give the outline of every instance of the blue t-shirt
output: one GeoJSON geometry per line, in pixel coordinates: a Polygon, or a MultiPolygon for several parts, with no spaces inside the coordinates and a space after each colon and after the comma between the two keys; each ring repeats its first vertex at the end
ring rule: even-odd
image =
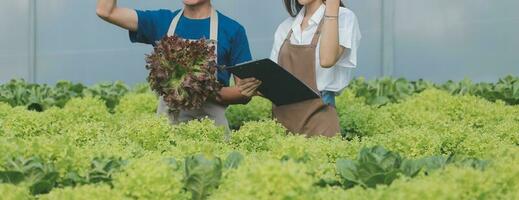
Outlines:
{"type": "MultiPolygon", "coordinates": [[[[217,52],[218,60],[218,65],[232,66],[252,60],[247,37],[245,29],[240,24],[226,16],[218,12],[218,17],[219,21],[218,28],[218,48],[217,52]]],[[[173,19],[181,10],[173,12],[169,10],[141,11],[136,9],[138,17],[138,30],[135,32],[130,31],[130,41],[153,45],[167,35],[170,26],[173,19]]],[[[185,39],[194,39],[210,38],[210,18],[204,19],[190,19],[183,16],[180,19],[175,32],[176,35],[185,39]]],[[[230,78],[230,73],[226,71],[218,71],[218,81],[228,87],[230,78]]]]}

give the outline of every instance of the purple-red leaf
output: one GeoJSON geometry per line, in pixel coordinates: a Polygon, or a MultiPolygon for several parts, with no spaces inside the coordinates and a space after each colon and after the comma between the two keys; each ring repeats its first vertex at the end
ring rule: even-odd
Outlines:
{"type": "Polygon", "coordinates": [[[215,46],[205,39],[194,41],[185,40],[175,36],[170,37],[166,37],[157,43],[152,54],[146,56],[146,68],[149,72],[148,82],[153,90],[164,97],[164,100],[169,107],[171,111],[199,109],[209,97],[216,96],[221,87],[215,75],[216,71],[216,63],[215,46]]]}

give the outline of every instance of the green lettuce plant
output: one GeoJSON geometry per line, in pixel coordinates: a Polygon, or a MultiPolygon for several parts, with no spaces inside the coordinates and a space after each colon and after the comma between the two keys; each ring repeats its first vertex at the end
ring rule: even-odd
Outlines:
{"type": "Polygon", "coordinates": [[[223,168],[224,165],[221,159],[217,157],[209,158],[203,155],[196,155],[185,158],[185,187],[192,195],[192,200],[202,200],[207,198],[220,184],[222,178],[223,168]]]}
{"type": "Polygon", "coordinates": [[[44,194],[50,192],[53,188],[57,186],[59,174],[56,170],[53,165],[45,162],[38,157],[34,157],[27,159],[20,157],[16,157],[18,158],[13,158],[7,161],[3,168],[7,169],[4,171],[0,171],[0,183],[21,184],[22,182],[28,185],[30,191],[33,195],[44,194]]]}
{"type": "Polygon", "coordinates": [[[66,199],[83,200],[129,200],[132,198],[125,197],[122,192],[117,190],[113,190],[110,186],[106,185],[84,185],[76,187],[69,187],[56,189],[45,195],[41,195],[38,199],[45,200],[62,200],[66,199]]]}
{"type": "Polygon", "coordinates": [[[268,159],[264,159],[258,160],[252,156],[247,161],[235,171],[229,174],[223,181],[221,186],[211,195],[209,199],[216,200],[238,200],[247,199],[270,200],[280,200],[299,199],[303,200],[310,199],[316,199],[311,197],[312,188],[312,177],[308,173],[304,164],[291,161],[284,161],[268,159]]]}
{"type": "Polygon", "coordinates": [[[97,84],[85,90],[85,96],[97,97],[104,101],[106,105],[106,107],[112,111],[119,103],[120,99],[121,98],[129,92],[129,87],[124,84],[124,83],[120,81],[115,81],[117,82],[106,82],[97,84]]]}
{"type": "Polygon", "coordinates": [[[256,121],[267,120],[272,118],[272,103],[267,99],[260,97],[254,97],[248,104],[244,105],[233,105],[229,107],[226,111],[226,116],[229,121],[230,129],[237,130],[247,122],[256,121]]]}
{"type": "Polygon", "coordinates": [[[60,81],[53,87],[49,86],[46,84],[35,84],[29,83],[22,79],[18,80],[12,80],[6,84],[0,85],[0,102],[5,102],[13,106],[25,106],[27,109],[41,112],[54,106],[62,108],[69,99],[76,97],[83,97],[83,91],[86,87],[81,84],[74,84],[69,81],[60,81]]]}
{"type": "MultiPolygon", "coordinates": [[[[477,169],[484,170],[489,162],[471,158],[465,158],[457,156],[432,156],[419,159],[408,159],[401,157],[398,153],[390,151],[381,146],[376,146],[371,148],[364,148],[360,151],[357,160],[341,159],[337,160],[337,172],[342,179],[341,183],[343,187],[348,188],[359,185],[365,188],[375,188],[379,185],[389,185],[398,178],[402,176],[413,177],[417,176],[421,172],[427,174],[435,170],[444,168],[449,164],[453,164],[470,167],[477,169]]],[[[324,181],[330,183],[329,179],[324,181]]]]}
{"type": "Polygon", "coordinates": [[[174,158],[162,156],[156,153],[151,153],[129,161],[128,165],[124,167],[122,172],[114,174],[114,190],[121,192],[127,197],[133,199],[179,199],[177,200],[189,199],[187,193],[183,190],[182,173],[174,158]]]}
{"type": "Polygon", "coordinates": [[[9,200],[25,200],[32,199],[32,197],[28,189],[25,187],[17,185],[7,184],[0,183],[0,195],[2,199],[9,200]]]}

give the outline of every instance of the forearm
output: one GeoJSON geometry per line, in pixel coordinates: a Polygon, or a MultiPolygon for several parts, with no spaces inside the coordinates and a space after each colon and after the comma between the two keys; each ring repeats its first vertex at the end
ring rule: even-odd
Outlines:
{"type": "Polygon", "coordinates": [[[224,105],[239,104],[245,104],[249,102],[251,98],[245,97],[247,96],[242,95],[240,89],[237,87],[224,87],[219,93],[217,98],[216,99],[217,102],[224,105]]]}
{"type": "Polygon", "coordinates": [[[326,7],[324,23],[322,28],[320,46],[320,63],[322,67],[327,68],[334,66],[341,55],[343,50],[339,43],[339,23],[338,19],[339,13],[339,8],[340,0],[327,0],[326,7]],[[332,18],[325,17],[327,16],[332,18]]]}
{"type": "Polygon", "coordinates": [[[105,19],[109,17],[113,11],[117,6],[117,0],[98,0],[97,3],[96,11],[98,16],[105,19]]]}
{"type": "Polygon", "coordinates": [[[126,8],[121,8],[117,6],[117,0],[98,0],[97,3],[96,12],[99,17],[108,22],[118,26],[125,29],[132,31],[137,31],[138,27],[138,19],[135,10],[126,8]]]}

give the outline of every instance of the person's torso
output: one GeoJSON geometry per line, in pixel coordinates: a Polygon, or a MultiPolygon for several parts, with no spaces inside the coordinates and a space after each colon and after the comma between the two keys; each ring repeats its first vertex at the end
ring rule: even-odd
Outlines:
{"type": "MultiPolygon", "coordinates": [[[[233,20],[218,12],[218,36],[217,41],[218,43],[217,48],[218,66],[230,66],[236,64],[232,62],[232,44],[234,36],[241,26],[233,20]]],[[[185,39],[195,40],[202,39],[210,39],[210,18],[202,19],[190,19],[182,15],[175,30],[175,35],[185,39]]],[[[167,10],[160,10],[163,12],[164,20],[161,20],[157,26],[155,40],[159,40],[166,36],[174,17],[179,14],[180,10],[173,11],[167,10]]],[[[230,73],[225,71],[218,71],[218,80],[222,83],[227,86],[229,85],[230,73]]]]}
{"type": "MultiPolygon", "coordinates": [[[[356,66],[351,66],[351,68],[347,68],[343,66],[339,67],[335,66],[330,68],[322,68],[320,65],[320,42],[318,42],[315,54],[315,58],[316,82],[318,90],[323,91],[330,91],[339,92],[349,83],[345,83],[351,81],[352,69],[356,66]]],[[[302,18],[297,17],[293,18],[289,18],[282,23],[276,33],[276,37],[285,39],[290,31],[291,30],[294,32],[290,38],[290,43],[294,45],[307,45],[311,44],[314,35],[318,29],[319,23],[324,16],[324,10],[323,13],[315,16],[308,20],[308,25],[304,30],[301,28],[302,18]]],[[[344,8],[340,8],[340,15],[348,15],[353,12],[351,10],[344,8]]],[[[280,47],[273,47],[275,48],[281,48],[280,47]]]]}

